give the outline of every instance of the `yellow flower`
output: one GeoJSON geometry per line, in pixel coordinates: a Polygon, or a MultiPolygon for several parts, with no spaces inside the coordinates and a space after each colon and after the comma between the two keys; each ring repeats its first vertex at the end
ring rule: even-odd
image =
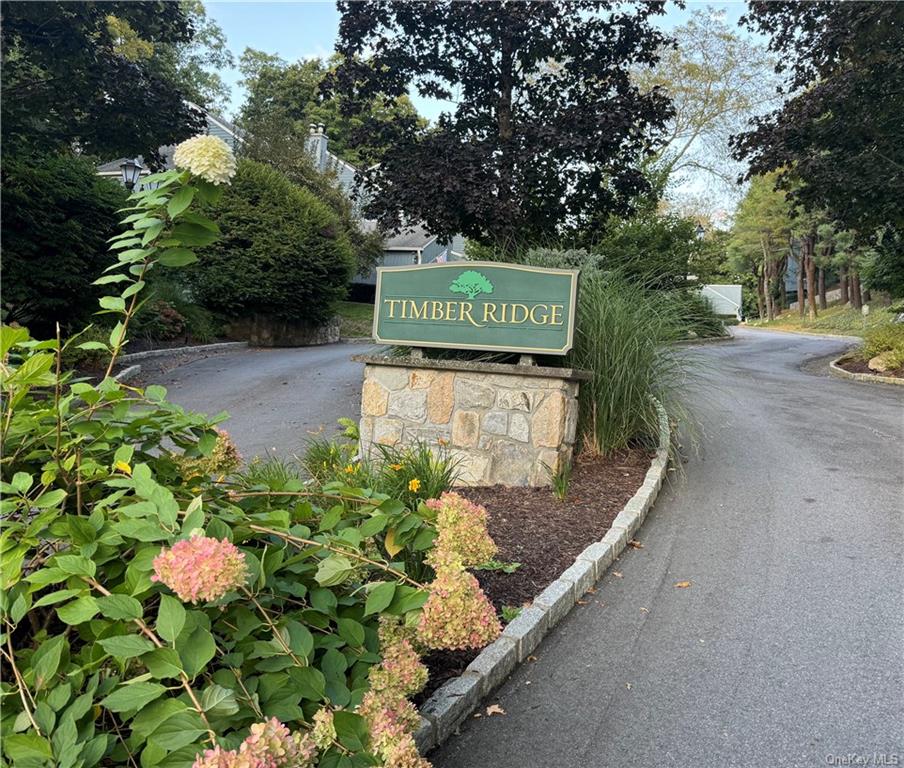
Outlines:
{"type": "Polygon", "coordinates": [[[414,478],[409,481],[408,486],[408,490],[412,492],[416,492],[420,489],[421,483],[420,479],[414,478]]]}
{"type": "Polygon", "coordinates": [[[236,161],[233,152],[223,140],[215,136],[199,135],[182,142],[176,148],[173,155],[173,162],[177,168],[185,170],[215,185],[229,184],[236,171],[236,161]]]}
{"type": "Polygon", "coordinates": [[[395,471],[399,471],[401,470],[403,465],[399,463],[395,463],[390,465],[390,468],[395,471]]]}
{"type": "Polygon", "coordinates": [[[355,468],[352,464],[348,464],[344,469],[345,474],[351,474],[355,472],[355,468]]]}
{"type": "Polygon", "coordinates": [[[118,470],[128,475],[132,475],[132,470],[130,465],[126,462],[121,460],[114,463],[114,469],[118,470]]]}

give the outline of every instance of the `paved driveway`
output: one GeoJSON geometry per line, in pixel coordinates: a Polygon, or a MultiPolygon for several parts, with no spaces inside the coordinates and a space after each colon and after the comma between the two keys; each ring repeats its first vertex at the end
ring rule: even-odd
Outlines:
{"type": "Polygon", "coordinates": [[[148,376],[148,383],[158,383],[167,387],[171,400],[188,409],[214,414],[224,410],[231,415],[225,425],[245,458],[272,453],[283,456],[298,454],[309,437],[324,430],[332,436],[337,418],[345,416],[357,419],[360,413],[360,394],[364,365],[349,361],[351,355],[372,350],[370,346],[358,344],[337,344],[318,347],[282,349],[241,349],[188,363],[165,373],[148,376]]]}
{"type": "Polygon", "coordinates": [[[900,388],[863,385],[800,371],[800,359],[827,355],[844,347],[844,342],[742,330],[736,342],[702,347],[707,387],[696,399],[704,430],[700,451],[685,466],[686,479],[665,489],[638,534],[644,548],[627,550],[589,597],[538,648],[535,661],[520,668],[489,703],[499,703],[506,714],[472,719],[432,759],[436,768],[661,768],[743,768],[841,765],[837,757],[861,756],[865,765],[904,764],[904,395],[900,388]],[[689,589],[672,586],[689,579],[689,589]]]}

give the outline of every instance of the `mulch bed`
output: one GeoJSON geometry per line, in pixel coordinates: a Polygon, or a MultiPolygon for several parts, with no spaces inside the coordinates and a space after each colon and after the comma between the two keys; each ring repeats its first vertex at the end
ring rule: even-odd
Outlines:
{"type": "MultiPolygon", "coordinates": [[[[550,488],[529,488],[496,486],[459,489],[461,494],[486,507],[489,519],[489,531],[499,550],[496,559],[505,563],[518,562],[521,566],[511,574],[500,571],[474,571],[476,577],[498,611],[504,606],[518,607],[527,604],[574,562],[577,555],[604,536],[616,516],[641,485],[649,467],[652,454],[647,449],[631,449],[609,457],[578,457],[575,463],[566,500],[556,500],[550,488]]],[[[443,682],[462,673],[480,651],[435,651],[424,658],[430,673],[426,688],[415,699],[415,704],[423,703],[443,682]]]]}
{"type": "Polygon", "coordinates": [[[846,358],[838,361],[837,365],[847,371],[852,373],[865,374],[877,376],[900,378],[904,378],[904,369],[898,369],[881,372],[873,370],[869,368],[867,362],[856,358],[846,358]]]}

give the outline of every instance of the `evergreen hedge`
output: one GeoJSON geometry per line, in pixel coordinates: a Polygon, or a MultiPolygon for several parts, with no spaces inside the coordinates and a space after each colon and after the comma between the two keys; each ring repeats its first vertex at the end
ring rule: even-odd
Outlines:
{"type": "Polygon", "coordinates": [[[190,271],[194,295],[201,303],[233,320],[260,314],[278,319],[320,324],[330,319],[335,313],[336,303],[344,298],[355,266],[353,249],[334,212],[311,193],[295,185],[279,172],[263,164],[246,159],[239,162],[233,183],[206,213],[219,224],[222,235],[217,242],[199,251],[200,261],[190,271]]]}
{"type": "Polygon", "coordinates": [[[6,319],[27,325],[37,334],[54,336],[57,321],[65,333],[91,320],[102,290],[91,285],[92,280],[110,263],[106,240],[118,231],[116,211],[125,204],[126,191],[116,183],[98,176],[93,162],[89,159],[64,154],[30,159],[4,159],[2,175],[3,306],[6,319]]]}

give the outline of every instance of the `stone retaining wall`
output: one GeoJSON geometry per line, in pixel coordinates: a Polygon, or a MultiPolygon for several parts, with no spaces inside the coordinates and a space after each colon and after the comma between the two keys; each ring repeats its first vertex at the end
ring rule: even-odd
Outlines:
{"type": "Polygon", "coordinates": [[[579,381],[587,378],[587,373],[567,369],[405,358],[355,357],[365,365],[360,428],[362,446],[369,456],[378,453],[377,445],[410,445],[419,442],[445,447],[459,462],[460,484],[548,485],[550,473],[571,459],[577,429],[579,381]]]}

